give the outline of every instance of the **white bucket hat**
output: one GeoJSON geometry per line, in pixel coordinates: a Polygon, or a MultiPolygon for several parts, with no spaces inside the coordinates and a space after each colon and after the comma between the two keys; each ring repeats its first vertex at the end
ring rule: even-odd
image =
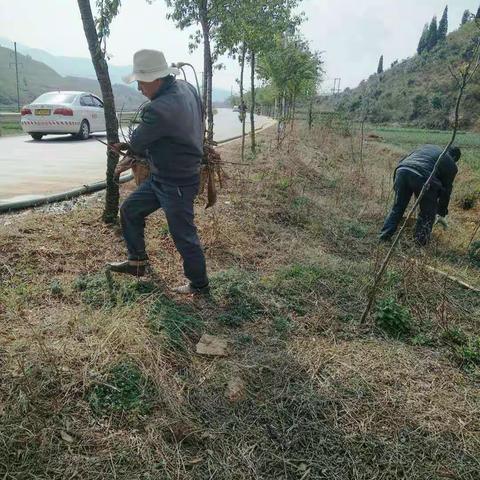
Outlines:
{"type": "Polygon", "coordinates": [[[144,49],[136,52],[133,58],[133,73],[129,75],[122,77],[123,81],[127,83],[131,83],[137,81],[151,82],[159,78],[163,78],[172,75],[180,74],[178,68],[169,67],[165,59],[164,55],[161,51],[144,49]]]}

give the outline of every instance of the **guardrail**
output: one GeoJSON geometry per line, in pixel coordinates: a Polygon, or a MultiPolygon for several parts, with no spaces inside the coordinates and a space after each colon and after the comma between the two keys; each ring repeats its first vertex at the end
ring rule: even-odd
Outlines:
{"type": "MultiPolygon", "coordinates": [[[[21,114],[17,112],[0,112],[0,124],[5,123],[16,123],[20,122],[21,114]]],[[[136,112],[117,112],[117,117],[121,118],[124,121],[130,121],[133,119],[136,112]]]]}

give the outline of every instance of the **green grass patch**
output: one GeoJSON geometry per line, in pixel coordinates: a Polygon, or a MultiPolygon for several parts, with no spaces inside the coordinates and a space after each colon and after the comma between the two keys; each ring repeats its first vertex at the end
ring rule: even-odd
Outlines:
{"type": "Polygon", "coordinates": [[[0,137],[2,136],[6,136],[17,135],[23,133],[23,131],[19,122],[11,122],[7,123],[1,123],[0,126],[0,137]]]}
{"type": "Polygon", "coordinates": [[[191,306],[177,303],[162,294],[150,307],[149,316],[150,323],[153,329],[156,333],[163,331],[167,337],[169,345],[173,348],[181,350],[185,349],[187,342],[190,337],[198,335],[203,323],[201,318],[191,306]]]}
{"type": "Polygon", "coordinates": [[[110,308],[117,305],[128,305],[138,301],[143,297],[152,293],[156,290],[156,286],[151,282],[133,281],[120,283],[113,280],[110,273],[109,277],[103,272],[90,275],[82,275],[76,278],[73,286],[76,291],[80,292],[81,298],[84,303],[94,308],[110,308]]]}
{"type": "Polygon", "coordinates": [[[215,274],[211,279],[211,286],[212,296],[214,300],[222,306],[222,312],[218,317],[218,321],[226,326],[238,327],[242,325],[246,322],[254,320],[263,313],[263,308],[259,300],[258,280],[253,274],[237,269],[231,269],[215,274]]]}
{"type": "Polygon", "coordinates": [[[146,414],[151,410],[153,403],[155,389],[151,381],[145,377],[137,366],[129,362],[125,362],[113,366],[106,376],[105,382],[95,384],[91,389],[88,396],[88,400],[92,409],[96,414],[103,415],[109,415],[113,413],[134,412],[141,414],[146,414]]]}
{"type": "Polygon", "coordinates": [[[326,277],[326,271],[319,266],[311,265],[294,264],[286,267],[281,268],[270,278],[266,280],[266,287],[279,297],[280,302],[284,303],[286,307],[293,310],[300,315],[305,315],[308,311],[316,292],[320,288],[321,279],[326,277]]]}

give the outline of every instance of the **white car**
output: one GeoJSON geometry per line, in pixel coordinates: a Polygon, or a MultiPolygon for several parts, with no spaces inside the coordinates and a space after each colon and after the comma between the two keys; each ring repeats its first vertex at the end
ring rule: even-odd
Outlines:
{"type": "Polygon", "coordinates": [[[74,134],[78,139],[87,140],[92,132],[106,131],[103,103],[98,97],[89,92],[67,91],[57,91],[43,94],[31,103],[23,107],[21,111],[21,124],[23,131],[31,135],[34,140],[40,140],[45,134],[74,134]]]}

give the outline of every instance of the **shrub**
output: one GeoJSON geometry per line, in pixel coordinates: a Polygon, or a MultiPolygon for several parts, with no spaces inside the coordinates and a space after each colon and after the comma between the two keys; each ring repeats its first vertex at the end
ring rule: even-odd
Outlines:
{"type": "Polygon", "coordinates": [[[389,298],[382,301],[378,304],[375,316],[376,325],[389,335],[395,338],[400,338],[410,333],[412,326],[412,322],[409,310],[399,304],[393,298],[389,298]]]}

